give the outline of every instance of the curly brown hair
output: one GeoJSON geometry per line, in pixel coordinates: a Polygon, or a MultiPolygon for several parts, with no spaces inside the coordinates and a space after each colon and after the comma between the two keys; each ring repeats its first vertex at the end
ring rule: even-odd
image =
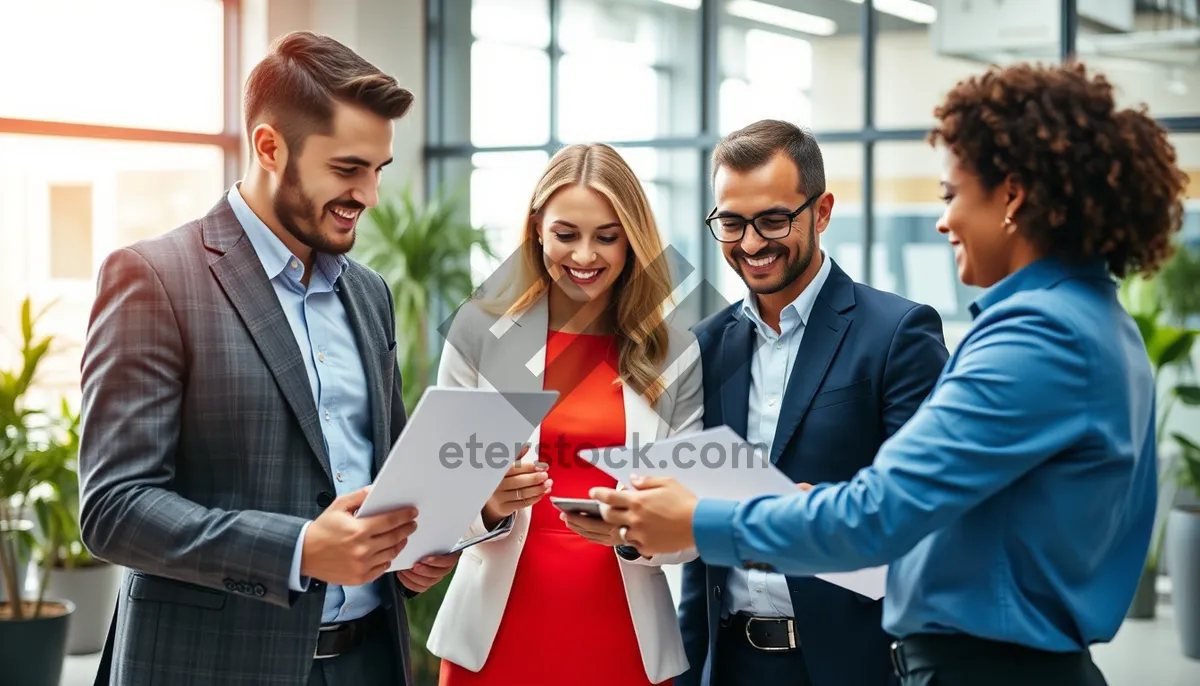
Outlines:
{"type": "Polygon", "coordinates": [[[1164,130],[1144,109],[1116,109],[1111,85],[1103,75],[1090,75],[1081,63],[1046,66],[1029,64],[990,68],[985,74],[960,81],[934,111],[939,123],[927,136],[931,146],[943,142],[966,168],[976,173],[989,192],[1011,176],[1025,188],[1026,198],[1012,220],[1042,254],[1072,261],[1103,257],[1114,275],[1121,279],[1132,273],[1153,274],[1173,253],[1172,235],[1180,230],[1183,218],[1183,197],[1189,177],[1177,167],[1176,153],[1164,130]]]}

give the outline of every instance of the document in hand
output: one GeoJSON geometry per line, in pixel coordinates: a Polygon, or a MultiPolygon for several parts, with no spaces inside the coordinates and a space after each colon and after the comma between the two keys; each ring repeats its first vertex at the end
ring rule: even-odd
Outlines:
{"type": "MultiPolygon", "coordinates": [[[[637,444],[620,448],[580,451],[580,457],[604,471],[627,488],[632,488],[629,475],[672,477],[698,497],[740,501],[764,495],[789,495],[796,492],[797,485],[770,461],[762,446],[752,446],[727,426],[720,426],[643,445],[637,444]]],[[[818,578],[873,599],[883,598],[886,582],[886,565],[849,572],[818,574],[818,578]]]]}
{"type": "Polygon", "coordinates": [[[383,465],[356,516],[366,517],[412,505],[418,509],[417,528],[388,571],[408,570],[426,556],[445,554],[455,549],[460,540],[543,419],[558,399],[558,391],[506,392],[481,389],[449,388],[428,388],[422,396],[383,465]]]}

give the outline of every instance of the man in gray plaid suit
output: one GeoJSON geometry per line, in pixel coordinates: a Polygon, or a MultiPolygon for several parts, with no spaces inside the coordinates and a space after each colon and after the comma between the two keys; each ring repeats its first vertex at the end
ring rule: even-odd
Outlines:
{"type": "Polygon", "coordinates": [[[361,211],[377,203],[380,169],[391,161],[393,122],[409,111],[412,95],[337,41],[306,32],[282,37],[248,78],[245,107],[252,154],[250,169],[206,215],[160,237],[115,251],[100,271],[82,367],[81,519],[84,541],[97,557],[128,567],[97,683],[130,686],[404,685],[410,681],[405,601],[448,574],[457,557],[434,558],[398,575],[385,572],[417,524],[410,509],[358,520],[353,514],[406,421],[396,349],[393,302],[381,276],[347,258],[361,211]]]}

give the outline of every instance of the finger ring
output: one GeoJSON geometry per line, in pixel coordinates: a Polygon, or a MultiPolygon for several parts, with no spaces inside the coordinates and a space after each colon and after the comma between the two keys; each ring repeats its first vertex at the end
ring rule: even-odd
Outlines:
{"type": "Polygon", "coordinates": [[[622,544],[629,545],[626,539],[626,535],[628,531],[629,526],[622,526],[618,529],[618,533],[621,540],[622,544]]]}

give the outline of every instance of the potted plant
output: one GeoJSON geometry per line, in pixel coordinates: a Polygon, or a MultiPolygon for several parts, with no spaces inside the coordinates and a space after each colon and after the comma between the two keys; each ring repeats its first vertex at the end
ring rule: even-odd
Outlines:
{"type": "MultiPolygon", "coordinates": [[[[438,322],[430,321],[436,314],[437,302],[459,304],[472,294],[474,287],[470,263],[472,252],[477,248],[488,256],[496,256],[484,230],[471,224],[464,216],[468,210],[457,197],[435,198],[422,205],[415,201],[409,189],[402,189],[367,212],[356,242],[355,257],[382,275],[391,290],[396,316],[398,357],[404,382],[404,403],[410,413],[428,385],[432,384],[441,348],[431,339],[431,332],[436,331],[438,322]]],[[[453,572],[438,584],[405,603],[412,640],[413,676],[417,684],[437,684],[440,661],[425,649],[429,634],[453,572]]]]}
{"type": "Polygon", "coordinates": [[[57,547],[44,546],[43,553],[49,557],[43,562],[49,570],[46,594],[51,597],[69,600],[75,607],[68,633],[67,654],[75,655],[95,653],[103,649],[121,581],[121,567],[94,558],[83,544],[79,524],[79,483],[77,470],[79,417],[64,399],[61,410],[64,425],[60,447],[65,468],[58,472],[58,478],[52,483],[54,499],[48,499],[48,512],[57,517],[60,535],[57,547]]]}
{"type": "Polygon", "coordinates": [[[73,604],[68,601],[47,598],[45,592],[49,565],[43,563],[38,573],[40,580],[36,597],[27,598],[20,586],[23,550],[40,553],[43,560],[49,559],[45,551],[54,549],[63,536],[62,515],[52,505],[53,484],[62,479],[69,449],[64,446],[57,419],[27,405],[28,393],[34,382],[38,367],[50,348],[52,340],[49,336],[35,341],[30,299],[26,298],[21,307],[20,370],[0,370],[0,522],[7,522],[7,535],[0,539],[0,578],[6,589],[6,601],[0,604],[0,665],[4,665],[5,681],[26,686],[59,686],[73,604]],[[30,516],[35,517],[43,535],[38,539],[24,523],[17,527],[17,536],[12,536],[13,522],[28,522],[30,516]]]}
{"type": "MultiPolygon", "coordinates": [[[[1178,504],[1172,508],[1168,519],[1166,544],[1168,572],[1173,583],[1172,601],[1174,605],[1176,626],[1183,653],[1191,659],[1200,660],[1200,504],[1178,504]]],[[[1177,474],[1178,483],[1200,500],[1200,445],[1190,437],[1178,432],[1172,435],[1180,449],[1177,474]]]]}
{"type": "MultiPolygon", "coordinates": [[[[1157,597],[1156,588],[1164,542],[1177,492],[1181,443],[1175,435],[1168,435],[1168,424],[1174,410],[1179,406],[1200,406],[1200,389],[1189,373],[1192,367],[1191,356],[1195,341],[1200,332],[1185,325],[1190,317],[1199,313],[1200,261],[1193,250],[1181,245],[1155,278],[1130,277],[1121,284],[1121,300],[1139,327],[1153,369],[1156,386],[1160,391],[1157,407],[1156,439],[1159,447],[1159,495],[1160,511],[1156,517],[1153,538],[1139,585],[1127,614],[1130,619],[1150,619],[1156,615],[1157,597]]],[[[1180,579],[1172,577],[1173,584],[1178,585],[1180,579]]]]}

